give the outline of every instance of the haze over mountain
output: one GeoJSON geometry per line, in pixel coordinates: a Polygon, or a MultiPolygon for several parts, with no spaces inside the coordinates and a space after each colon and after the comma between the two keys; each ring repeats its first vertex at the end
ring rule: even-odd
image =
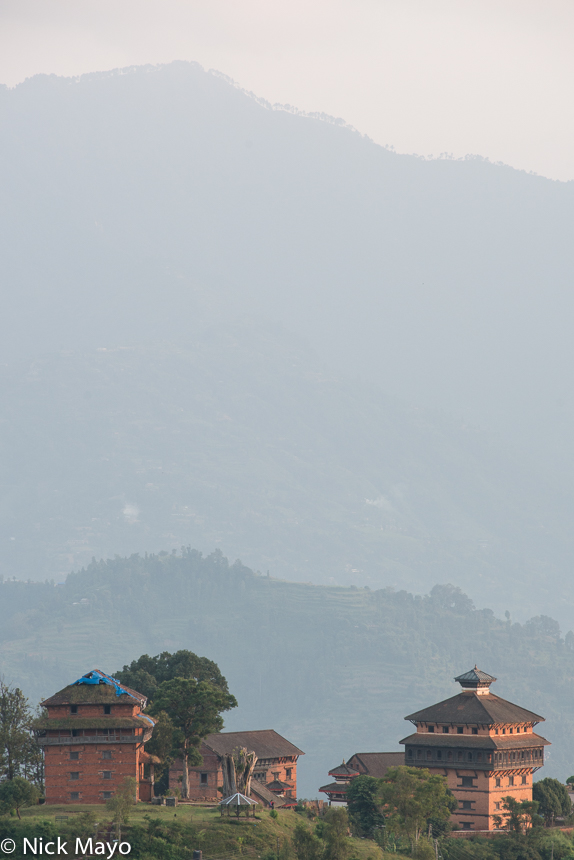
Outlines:
{"type": "Polygon", "coordinates": [[[386,151],[351,129],[315,118],[274,110],[192,63],[67,79],[39,76],[0,94],[0,161],[3,294],[4,527],[2,562],[9,576],[56,576],[94,556],[191,544],[209,551],[215,545],[261,570],[304,580],[390,584],[424,590],[438,581],[453,580],[498,608],[568,617],[572,603],[571,484],[573,467],[572,226],[574,187],[478,160],[427,161],[386,151]]]}

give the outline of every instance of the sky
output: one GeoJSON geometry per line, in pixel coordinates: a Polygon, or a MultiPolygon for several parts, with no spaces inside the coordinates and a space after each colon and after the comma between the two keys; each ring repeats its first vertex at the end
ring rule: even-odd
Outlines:
{"type": "Polygon", "coordinates": [[[227,74],[241,86],[274,103],[290,104],[309,112],[319,111],[342,118],[377,142],[404,152],[428,156],[477,154],[558,180],[574,180],[574,2],[568,0],[350,0],[119,0],[0,0],[0,82],[11,87],[38,72],[69,76],[135,65],[188,59],[227,74]]]}

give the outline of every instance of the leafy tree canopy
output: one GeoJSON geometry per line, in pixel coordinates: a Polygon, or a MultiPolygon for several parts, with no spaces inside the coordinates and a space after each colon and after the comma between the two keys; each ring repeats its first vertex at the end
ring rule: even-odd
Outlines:
{"type": "Polygon", "coordinates": [[[152,700],[160,684],[178,677],[210,682],[224,691],[229,692],[227,682],[216,663],[205,657],[201,657],[188,650],[180,650],[174,653],[163,652],[153,658],[146,654],[124,666],[122,670],[115,673],[115,677],[123,684],[138,691],[152,700]]]}
{"type": "Polygon", "coordinates": [[[40,793],[37,787],[22,777],[16,776],[14,778],[0,783],[0,814],[8,814],[15,810],[19,819],[21,817],[20,810],[25,807],[31,806],[37,803],[40,793]]]}
{"type": "Polygon", "coordinates": [[[188,798],[188,764],[201,764],[199,748],[202,739],[210,733],[219,731],[224,727],[221,713],[237,706],[237,702],[234,696],[207,680],[198,681],[193,678],[176,677],[162,683],[156,691],[150,713],[157,714],[165,711],[174,727],[173,742],[183,759],[183,774],[182,797],[188,798]]]}
{"type": "Polygon", "coordinates": [[[571,815],[572,811],[572,806],[567,789],[562,783],[555,779],[548,777],[533,784],[533,798],[538,804],[538,811],[544,817],[544,821],[547,827],[552,825],[557,817],[567,817],[571,815]]]}
{"type": "Polygon", "coordinates": [[[407,767],[391,768],[380,782],[379,795],[381,799],[388,831],[407,837],[416,843],[423,831],[427,828],[429,819],[448,820],[452,811],[457,807],[456,801],[448,789],[446,779],[439,775],[432,775],[427,769],[407,767]]]}
{"type": "Polygon", "coordinates": [[[11,781],[17,776],[27,776],[37,763],[39,749],[32,734],[32,714],[27,699],[19,688],[10,686],[0,679],[0,776],[11,781]]]}
{"type": "Polygon", "coordinates": [[[376,829],[384,826],[384,816],[381,810],[381,801],[379,795],[379,780],[373,777],[362,775],[352,780],[347,790],[347,807],[349,818],[354,834],[372,838],[376,829]]]}

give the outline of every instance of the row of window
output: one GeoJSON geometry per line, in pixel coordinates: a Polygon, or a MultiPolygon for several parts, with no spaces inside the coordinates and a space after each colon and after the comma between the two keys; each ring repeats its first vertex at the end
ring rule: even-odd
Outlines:
{"type": "MultiPolygon", "coordinates": [[[[102,706],[103,708],[103,712],[106,716],[111,714],[111,705],[107,704],[102,706]]],[[[78,705],[70,705],[70,714],[74,715],[78,715],[78,705]]],[[[90,708],[92,707],[94,706],[90,706],[90,708]]]]}
{"type": "MultiPolygon", "coordinates": [[[[114,793],[111,791],[103,791],[101,793],[102,799],[107,800],[112,798],[114,793]]],[[[80,800],[81,795],[78,791],[70,793],[70,798],[72,801],[76,800],[80,800]]]]}
{"type": "MultiPolygon", "coordinates": [[[[101,753],[101,759],[108,760],[112,759],[112,750],[102,750],[101,753]]],[[[77,751],[70,751],[69,756],[70,760],[79,760],[81,754],[77,751]]]]}
{"type": "MultiPolygon", "coordinates": [[[[507,786],[513,786],[518,783],[514,781],[519,777],[509,776],[507,786]]],[[[522,774],[521,781],[521,785],[527,784],[527,776],[522,774]]],[[[495,783],[496,787],[502,787],[501,782],[502,782],[501,778],[496,778],[495,783]]]]}
{"type": "MultiPolygon", "coordinates": [[[[416,759],[420,761],[424,757],[428,761],[432,761],[434,752],[434,759],[440,761],[477,762],[485,762],[490,763],[492,758],[490,753],[474,752],[470,751],[466,752],[461,751],[457,751],[456,754],[452,751],[434,750],[427,749],[423,757],[423,750],[417,748],[416,753],[416,759]]],[[[412,749],[407,749],[407,758],[411,759],[415,757],[412,749]]]]}
{"type": "Polygon", "coordinates": [[[121,735],[123,737],[133,736],[136,732],[131,729],[113,729],[77,729],[65,730],[53,731],[49,731],[49,736],[64,737],[79,737],[84,736],[93,737],[94,735],[116,737],[121,735]]]}
{"type": "MultiPolygon", "coordinates": [[[[112,780],[112,771],[101,771],[100,774],[103,779],[112,780]]],[[[79,780],[81,777],[81,772],[70,772],[70,777],[69,775],[70,780],[79,780]]]]}
{"type": "MultiPolygon", "coordinates": [[[[433,750],[429,749],[425,750],[416,749],[416,759],[421,761],[424,757],[427,761],[438,760],[436,761],[479,762],[493,763],[497,765],[532,762],[537,763],[542,757],[543,751],[539,749],[508,752],[495,752],[493,757],[491,753],[476,751],[457,751],[455,755],[454,751],[445,751],[438,749],[433,750]]],[[[407,751],[407,758],[412,760],[415,756],[413,751],[410,747],[407,751]]]]}
{"type": "MultiPolygon", "coordinates": [[[[445,734],[451,733],[451,729],[456,729],[456,734],[464,734],[464,726],[453,727],[446,725],[441,726],[427,725],[427,730],[430,734],[440,730],[445,734]]],[[[508,734],[513,734],[513,732],[519,733],[528,731],[526,726],[515,726],[508,729],[508,734]]],[[[478,734],[478,728],[474,727],[471,727],[471,734],[476,735],[478,734]]],[[[507,733],[507,728],[502,728],[501,732],[503,735],[507,733]]],[[[495,727],[495,734],[499,735],[499,729],[495,727]]]]}
{"type": "MultiPolygon", "coordinates": [[[[450,732],[451,727],[447,726],[438,727],[437,725],[436,729],[442,728],[442,733],[446,734],[450,732]]],[[[455,728],[457,734],[464,734],[464,726],[459,726],[455,728]]],[[[435,733],[435,725],[428,725],[426,730],[430,733],[435,733]]],[[[473,727],[471,729],[471,734],[478,735],[478,729],[473,727]]]]}

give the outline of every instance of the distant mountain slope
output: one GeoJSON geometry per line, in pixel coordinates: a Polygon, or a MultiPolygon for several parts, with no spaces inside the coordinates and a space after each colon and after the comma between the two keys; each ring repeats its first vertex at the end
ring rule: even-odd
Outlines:
{"type": "Polygon", "coordinates": [[[230,567],[220,553],[202,559],[197,552],[186,551],[183,556],[135,557],[97,564],[69,577],[64,587],[8,582],[0,585],[0,671],[32,697],[47,696],[92,667],[114,672],[139,654],[189,648],[218,662],[240,704],[225,720],[230,731],[274,727],[306,752],[300,771],[299,794],[315,796],[319,786],[325,783],[328,769],[355,752],[399,749],[398,741],[410,731],[404,715],[458,692],[453,677],[476,664],[498,678],[495,693],[548,718],[538,730],[552,742],[542,776],[553,775],[563,779],[574,770],[574,720],[571,707],[574,678],[574,633],[561,638],[557,622],[539,617],[523,625],[498,620],[489,610],[475,610],[464,594],[450,587],[437,587],[424,599],[402,592],[331,588],[283,582],[256,575],[238,563],[230,567]]]}
{"type": "Polygon", "coordinates": [[[330,374],[311,351],[282,331],[245,324],[191,332],[187,348],[163,347],[65,353],[0,369],[0,572],[6,577],[64,579],[67,572],[97,558],[134,552],[143,546],[158,550],[190,545],[209,551],[213,546],[272,576],[326,583],[403,587],[424,593],[433,581],[449,579],[502,612],[507,608],[523,617],[542,610],[568,619],[574,599],[571,585],[558,594],[553,586],[565,574],[564,558],[570,550],[568,499],[555,493],[490,437],[440,415],[408,407],[370,387],[330,374]]]}
{"type": "Polygon", "coordinates": [[[574,184],[554,182],[479,160],[430,162],[389,152],[344,127],[264,107],[222,79],[189,62],[83,76],[79,81],[39,75],[10,90],[0,90],[0,244],[4,293],[1,354],[9,357],[62,349],[143,344],[154,338],[185,342],[199,315],[233,318],[238,312],[280,321],[312,342],[323,359],[416,404],[452,410],[497,430],[571,483],[574,416],[574,358],[572,345],[574,184]]]}

